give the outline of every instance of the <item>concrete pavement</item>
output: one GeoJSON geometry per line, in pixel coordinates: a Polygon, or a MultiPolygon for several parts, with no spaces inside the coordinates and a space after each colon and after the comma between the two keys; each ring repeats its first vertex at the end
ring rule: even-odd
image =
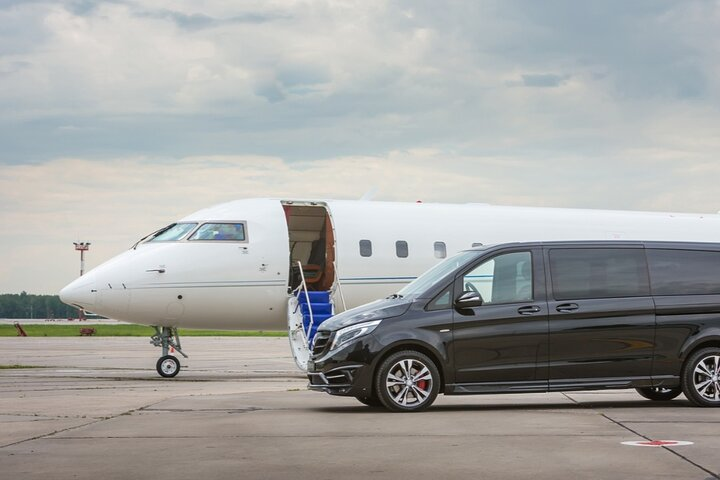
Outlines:
{"type": "Polygon", "coordinates": [[[432,409],[420,414],[393,414],[363,406],[354,399],[333,397],[305,390],[306,380],[295,370],[285,338],[185,337],[182,344],[191,356],[176,379],[160,379],[153,368],[159,351],[140,338],[0,338],[0,365],[35,365],[43,368],[0,370],[0,479],[172,479],[183,478],[274,479],[465,478],[500,479],[653,478],[694,479],[720,478],[720,410],[693,408],[683,397],[671,402],[651,402],[630,391],[587,393],[439,397],[432,409]],[[633,447],[620,444],[625,440],[688,440],[695,445],[668,448],[633,447]]]}

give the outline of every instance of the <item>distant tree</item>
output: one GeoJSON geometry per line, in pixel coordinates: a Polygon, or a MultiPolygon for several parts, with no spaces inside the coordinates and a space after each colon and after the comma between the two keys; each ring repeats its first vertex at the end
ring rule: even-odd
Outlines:
{"type": "Polygon", "coordinates": [[[23,319],[32,317],[50,319],[77,318],[78,314],[78,310],[63,303],[57,295],[39,295],[29,294],[24,290],[19,294],[0,294],[0,318],[15,319],[23,319]]]}

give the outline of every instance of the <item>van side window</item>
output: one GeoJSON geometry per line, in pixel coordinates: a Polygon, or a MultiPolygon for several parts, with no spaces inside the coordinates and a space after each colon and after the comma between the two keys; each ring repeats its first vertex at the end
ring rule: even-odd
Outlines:
{"type": "Polygon", "coordinates": [[[648,249],[647,252],[653,295],[687,295],[720,294],[720,252],[685,250],[648,249]]]}
{"type": "Polygon", "coordinates": [[[434,254],[435,258],[440,258],[438,259],[446,258],[447,256],[447,251],[446,246],[444,242],[435,242],[434,245],[434,254]]]}
{"type": "Polygon", "coordinates": [[[600,298],[649,296],[650,292],[645,255],[643,249],[601,248],[593,249],[581,248],[579,249],[552,249],[549,254],[553,293],[555,300],[570,300],[600,298]]]}
{"type": "Polygon", "coordinates": [[[476,291],[481,294],[484,303],[489,304],[511,303],[531,300],[533,296],[532,281],[532,257],[530,252],[515,252],[502,254],[484,262],[463,276],[463,291],[476,291]]]}
{"type": "Polygon", "coordinates": [[[359,245],[360,255],[363,257],[370,257],[372,254],[372,244],[370,240],[361,240],[359,241],[359,245]]]}
{"type": "Polygon", "coordinates": [[[446,288],[437,295],[432,301],[427,304],[426,310],[429,311],[445,310],[451,308],[452,304],[451,294],[452,290],[452,284],[446,288]]]}
{"type": "Polygon", "coordinates": [[[402,258],[407,258],[408,256],[408,245],[406,241],[396,241],[396,253],[397,257],[402,258]]]}

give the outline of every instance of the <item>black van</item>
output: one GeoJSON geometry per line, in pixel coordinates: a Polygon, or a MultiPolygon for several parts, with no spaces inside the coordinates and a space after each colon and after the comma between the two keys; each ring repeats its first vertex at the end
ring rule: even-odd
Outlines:
{"type": "Polygon", "coordinates": [[[308,365],[309,388],[335,395],[353,396],[365,404],[383,406],[392,411],[419,411],[431,406],[438,393],[454,394],[510,393],[633,388],[650,400],[670,400],[682,393],[697,406],[720,406],[720,243],[614,242],[569,242],[500,244],[464,251],[440,263],[392,296],[342,313],[322,323],[314,339],[312,355],[308,365]]]}

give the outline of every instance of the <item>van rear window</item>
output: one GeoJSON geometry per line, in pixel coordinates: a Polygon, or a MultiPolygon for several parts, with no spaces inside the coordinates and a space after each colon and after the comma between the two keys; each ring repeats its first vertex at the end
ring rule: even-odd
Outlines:
{"type": "Polygon", "coordinates": [[[643,249],[626,249],[610,248],[584,249],[550,249],[550,268],[552,280],[553,296],[556,300],[570,300],[602,298],[648,296],[650,292],[645,256],[643,249]]]}
{"type": "Polygon", "coordinates": [[[653,293],[655,295],[687,295],[720,294],[720,252],[687,250],[648,249],[647,254],[653,293]]]}

